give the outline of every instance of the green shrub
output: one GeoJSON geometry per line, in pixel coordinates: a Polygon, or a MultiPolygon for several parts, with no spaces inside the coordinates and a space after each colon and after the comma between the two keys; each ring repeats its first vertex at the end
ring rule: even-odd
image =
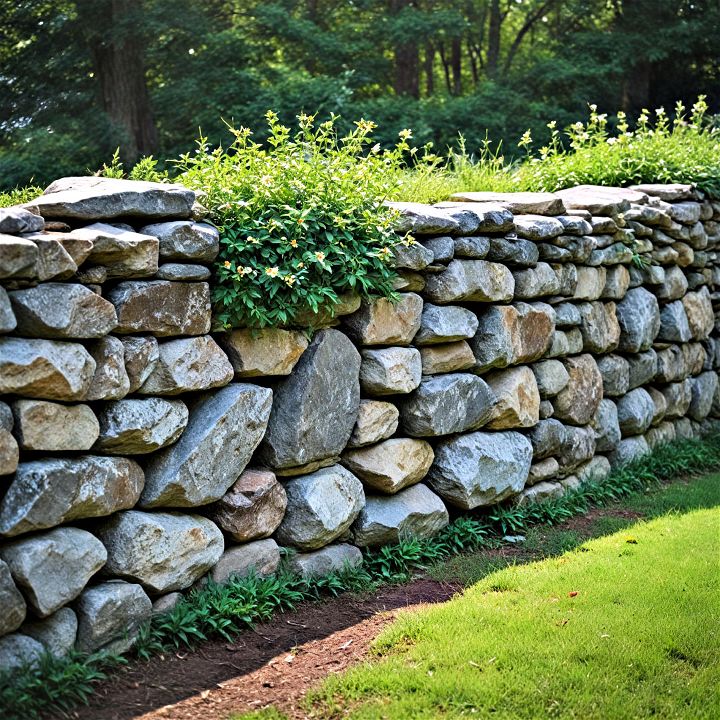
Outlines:
{"type": "Polygon", "coordinates": [[[6,192],[0,192],[0,208],[25,203],[33,199],[42,194],[43,189],[35,186],[28,186],[26,187],[13,189],[6,192]]]}
{"type": "Polygon", "coordinates": [[[212,149],[202,137],[195,152],[181,157],[177,181],[204,193],[202,200],[221,233],[221,250],[215,272],[214,293],[216,323],[224,327],[240,326],[259,327],[291,324],[301,316],[332,308],[346,292],[359,292],[363,297],[391,297],[394,274],[390,263],[393,248],[400,240],[392,229],[398,213],[384,205],[396,184],[409,133],[404,133],[396,147],[389,151],[372,144],[373,123],[360,120],[353,131],[341,138],[336,135],[336,117],[316,126],[312,116],[299,116],[299,128],[294,134],[279,122],[274,113],[268,113],[269,139],[264,147],[252,141],[249,129],[231,129],[235,139],[230,147],[212,149]]]}

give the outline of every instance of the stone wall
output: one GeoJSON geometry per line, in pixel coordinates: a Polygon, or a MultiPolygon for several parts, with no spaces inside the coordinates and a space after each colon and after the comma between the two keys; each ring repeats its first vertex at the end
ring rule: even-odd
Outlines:
{"type": "Polygon", "coordinates": [[[508,500],[523,503],[556,497],[661,443],[710,431],[720,413],[720,342],[715,327],[719,285],[720,206],[684,184],[627,189],[579,187],[551,195],[470,193],[434,207],[403,203],[400,232],[411,231],[418,241],[397,252],[399,302],[344,303],[343,316],[311,335],[284,329],[211,334],[209,266],[219,251],[218,232],[203,220],[193,193],[181,187],[92,178],[71,178],[56,182],[27,209],[0,210],[0,604],[0,667],[31,660],[43,651],[126,649],[151,613],[170,609],[184,591],[209,577],[218,582],[246,572],[273,573],[284,547],[294,550],[288,561],[298,572],[312,574],[363,561],[359,548],[395,541],[403,532],[430,536],[447,524],[451,515],[508,500]]]}

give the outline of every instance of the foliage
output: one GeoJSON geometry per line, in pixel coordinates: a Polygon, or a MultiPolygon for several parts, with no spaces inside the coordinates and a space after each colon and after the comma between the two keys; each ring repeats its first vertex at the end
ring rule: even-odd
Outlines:
{"type": "Polygon", "coordinates": [[[8,207],[14,205],[25,203],[35,198],[42,193],[42,188],[41,188],[30,185],[25,187],[12,189],[6,192],[0,192],[0,207],[8,207]]]}
{"type": "Polygon", "coordinates": [[[314,116],[299,116],[299,127],[295,135],[272,113],[268,113],[269,138],[265,147],[251,140],[250,130],[230,128],[235,138],[231,147],[211,149],[204,137],[199,141],[197,153],[181,156],[177,180],[204,193],[203,200],[221,231],[221,250],[215,273],[214,296],[216,321],[223,327],[243,326],[256,327],[311,323],[301,319],[338,303],[344,294],[356,292],[365,297],[393,296],[392,282],[395,275],[390,266],[393,248],[400,241],[393,228],[398,213],[382,204],[394,188],[394,178],[403,155],[409,149],[406,132],[393,150],[381,150],[372,140],[373,123],[360,120],[349,134],[338,138],[334,118],[316,126],[314,116]]]}

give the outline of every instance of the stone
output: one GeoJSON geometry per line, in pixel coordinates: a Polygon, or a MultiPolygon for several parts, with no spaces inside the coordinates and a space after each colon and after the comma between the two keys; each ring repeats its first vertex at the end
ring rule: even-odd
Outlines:
{"type": "Polygon", "coordinates": [[[603,481],[608,477],[611,471],[611,466],[609,461],[605,456],[597,455],[577,470],[577,476],[581,485],[593,481],[603,481]]]}
{"type": "Polygon", "coordinates": [[[500,430],[512,428],[531,427],[538,423],[540,397],[534,375],[531,369],[527,365],[493,372],[484,378],[497,399],[490,418],[486,424],[489,429],[500,430]]]}
{"type": "Polygon", "coordinates": [[[221,346],[227,354],[237,378],[289,375],[308,346],[308,339],[303,332],[274,328],[264,329],[241,329],[231,331],[220,339],[221,346]]]}
{"type": "Polygon", "coordinates": [[[670,346],[656,352],[656,366],[657,368],[654,379],[659,382],[671,382],[683,380],[688,374],[682,349],[676,345],[670,345],[670,346]]]}
{"type": "Polygon", "coordinates": [[[531,465],[526,483],[526,486],[531,486],[543,481],[556,477],[559,472],[559,462],[553,457],[548,457],[531,465]]]}
{"type": "Polygon", "coordinates": [[[203,265],[176,263],[165,263],[159,266],[156,277],[162,280],[184,282],[199,282],[207,280],[211,277],[211,273],[210,269],[203,265]]]}
{"type": "Polygon", "coordinates": [[[214,567],[210,570],[210,577],[215,583],[224,584],[236,577],[245,577],[252,574],[258,577],[266,577],[274,574],[278,568],[281,559],[279,547],[274,539],[262,539],[238,546],[228,548],[214,567]]]}
{"type": "Polygon", "coordinates": [[[395,278],[392,282],[393,290],[408,292],[421,292],[425,286],[425,277],[421,273],[405,270],[399,270],[395,278]]]}
{"type": "Polygon", "coordinates": [[[514,215],[514,224],[516,233],[520,237],[535,241],[540,241],[556,237],[562,234],[564,229],[562,223],[554,218],[541,215],[528,214],[514,215]]]}
{"type": "Polygon", "coordinates": [[[559,191],[555,194],[561,197],[567,209],[583,209],[588,211],[594,216],[607,216],[614,217],[630,209],[630,203],[646,204],[647,200],[647,194],[641,192],[624,188],[614,188],[602,186],[586,185],[581,185],[559,191]]]}
{"type": "Polygon", "coordinates": [[[458,202],[454,200],[436,204],[436,207],[442,209],[460,222],[462,226],[462,233],[469,235],[476,233],[496,233],[510,231],[513,227],[513,214],[501,204],[489,202],[458,202]],[[476,226],[466,221],[468,217],[475,218],[476,226]]]}
{"type": "Polygon", "coordinates": [[[552,397],[558,394],[561,390],[565,388],[569,380],[569,375],[565,367],[560,361],[550,359],[531,365],[531,369],[534,374],[540,398],[544,399],[552,397]]]}
{"type": "Polygon", "coordinates": [[[152,615],[157,616],[171,613],[183,600],[183,595],[179,592],[172,592],[159,597],[153,601],[152,610],[152,615]]]}
{"type": "Polygon", "coordinates": [[[70,235],[73,239],[91,241],[92,249],[86,261],[88,265],[104,266],[108,279],[119,278],[143,278],[155,275],[158,270],[158,262],[159,244],[156,238],[119,227],[102,223],[96,223],[72,231],[70,235]]]}
{"type": "Polygon", "coordinates": [[[143,488],[144,480],[143,471],[135,461],[130,459],[95,456],[80,456],[72,458],[44,458],[21,463],[10,486],[0,504],[0,534],[9,537],[85,518],[101,517],[135,505],[143,488]]]}
{"type": "Polygon", "coordinates": [[[43,645],[36,640],[28,636],[18,633],[13,633],[0,638],[0,671],[11,671],[25,667],[31,667],[37,665],[45,651],[43,645]]]}
{"type": "Polygon", "coordinates": [[[99,425],[99,438],[95,446],[98,450],[112,455],[123,454],[133,455],[150,453],[174,443],[181,435],[188,422],[188,408],[182,400],[167,400],[160,398],[141,398],[139,399],[127,399],[108,403],[104,405],[98,415],[99,425]]]}
{"type": "Polygon", "coordinates": [[[226,533],[234,540],[241,543],[269,537],[277,528],[283,519],[287,504],[287,496],[283,486],[271,471],[258,469],[245,469],[222,497],[211,507],[210,518],[226,533]]]}
{"type": "Polygon", "coordinates": [[[645,432],[650,426],[655,413],[655,406],[651,397],[644,388],[636,388],[617,400],[618,420],[623,436],[639,435],[645,432]]]}
{"type": "Polygon", "coordinates": [[[291,571],[305,578],[319,577],[342,571],[349,568],[356,568],[363,564],[363,555],[359,548],[347,543],[341,543],[327,546],[319,550],[308,553],[297,553],[290,556],[288,564],[291,571]]]}
{"type": "Polygon", "coordinates": [[[214,523],[208,519],[197,515],[162,512],[150,513],[134,510],[116,513],[97,527],[97,534],[107,550],[108,557],[104,572],[109,575],[140,583],[149,594],[161,594],[189,587],[218,562],[225,548],[222,533],[214,523]]]}
{"type": "Polygon", "coordinates": [[[22,624],[26,616],[26,604],[12,577],[9,566],[0,558],[0,606],[4,610],[0,616],[0,636],[10,633],[18,629],[22,624]]]}
{"type": "Polygon", "coordinates": [[[540,419],[546,419],[552,417],[554,411],[552,405],[552,403],[548,400],[541,400],[539,407],[539,415],[540,419]]]}
{"type": "Polygon", "coordinates": [[[617,242],[605,248],[597,249],[592,252],[587,260],[587,264],[591,266],[613,266],[619,264],[631,264],[633,257],[633,251],[627,246],[621,242],[617,242]]]}
{"type": "Polygon", "coordinates": [[[38,251],[38,256],[33,275],[41,282],[53,279],[62,280],[70,277],[77,272],[77,266],[72,257],[60,241],[45,234],[34,234],[27,237],[36,244],[38,251]]]}
{"type": "Polygon", "coordinates": [[[564,302],[554,306],[555,316],[555,324],[557,328],[564,329],[575,327],[580,325],[582,321],[582,317],[579,310],[575,304],[567,302],[564,302]]]}
{"type": "Polygon", "coordinates": [[[443,345],[436,345],[421,347],[420,351],[423,375],[430,375],[454,372],[473,368],[476,363],[475,357],[468,343],[464,340],[443,345]]]}
{"type": "Polygon", "coordinates": [[[80,596],[76,604],[78,624],[77,635],[77,649],[82,652],[91,653],[101,651],[120,654],[128,651],[136,643],[141,627],[150,620],[152,612],[152,602],[140,585],[116,580],[111,580],[85,590],[80,596]]]}
{"type": "Polygon", "coordinates": [[[503,265],[483,260],[456,260],[452,260],[444,272],[428,276],[424,293],[426,298],[434,303],[446,304],[459,301],[506,302],[512,300],[514,292],[514,279],[509,269],[503,265]]]}
{"type": "Polygon", "coordinates": [[[99,434],[99,423],[94,413],[88,405],[68,405],[39,400],[18,400],[13,403],[17,437],[20,445],[24,450],[57,452],[68,451],[86,451],[92,447],[99,434]]]}
{"type": "Polygon", "coordinates": [[[538,262],[535,267],[513,272],[515,283],[514,295],[516,299],[528,300],[543,296],[550,296],[558,293],[560,289],[560,283],[557,276],[550,265],[544,262],[538,262]]]}
{"type": "Polygon", "coordinates": [[[0,287],[0,333],[8,333],[13,331],[17,326],[17,322],[7,293],[4,288],[0,287]]]}
{"type": "Polygon", "coordinates": [[[393,246],[392,250],[393,254],[393,266],[398,269],[407,269],[415,271],[422,270],[434,262],[434,253],[422,244],[408,238],[406,240],[393,246]]]}
{"type": "MultiPolygon", "coordinates": [[[[259,454],[260,459],[273,469],[298,467],[315,461],[338,456],[345,446],[353,430],[360,402],[360,356],[348,338],[338,331],[330,329],[318,332],[288,378],[281,380],[275,388],[272,411],[265,436],[259,454]]],[[[364,352],[387,353],[387,349],[364,352]]],[[[416,357],[419,366],[419,352],[416,357]]]]}
{"type": "Polygon", "coordinates": [[[591,222],[591,218],[585,219],[584,217],[572,215],[561,215],[555,218],[563,224],[563,233],[569,235],[574,235],[581,236],[590,235],[593,231],[593,226],[591,222]]]}
{"type": "Polygon", "coordinates": [[[564,364],[570,376],[568,384],[553,400],[554,413],[557,418],[574,425],[587,425],[592,419],[602,397],[602,376],[592,355],[586,354],[564,360],[564,364]]]}
{"type": "Polygon", "coordinates": [[[607,270],[603,267],[591,267],[582,265],[577,267],[577,283],[573,295],[573,299],[578,300],[594,301],[600,298],[603,293],[607,279],[607,270]]]}
{"type": "Polygon", "coordinates": [[[618,225],[612,217],[598,216],[592,214],[588,220],[592,227],[592,234],[603,234],[608,233],[613,234],[618,230],[618,225]]]}
{"type": "Polygon", "coordinates": [[[424,484],[420,483],[412,486],[392,496],[367,496],[366,502],[353,526],[354,543],[361,547],[374,546],[396,542],[401,538],[410,537],[425,538],[434,536],[449,523],[448,512],[442,500],[424,484]]]}
{"type": "Polygon", "coordinates": [[[710,334],[714,325],[714,314],[709,292],[706,287],[696,292],[689,292],[683,297],[681,301],[685,311],[693,340],[702,340],[707,338],[710,334]]]}
{"type": "Polygon", "coordinates": [[[186,220],[156,223],[142,227],[140,231],[142,234],[156,237],[159,242],[159,256],[165,260],[189,260],[203,262],[212,262],[217,257],[220,247],[218,230],[210,224],[194,222],[186,220]]]}
{"type": "Polygon", "coordinates": [[[46,652],[56,658],[66,657],[75,647],[78,625],[78,620],[75,612],[68,607],[63,607],[50,616],[42,620],[25,624],[22,629],[22,634],[32,638],[41,644],[46,652]]]}
{"type": "Polygon", "coordinates": [[[514,192],[502,193],[487,191],[483,192],[474,192],[456,193],[451,196],[453,200],[482,203],[497,203],[508,209],[512,214],[534,213],[541,215],[560,215],[566,211],[562,201],[556,194],[543,192],[514,192]]]}
{"type": "Polygon", "coordinates": [[[433,235],[454,234],[460,230],[460,223],[444,210],[419,203],[405,202],[389,202],[389,206],[398,211],[398,219],[395,224],[395,231],[401,234],[410,233],[414,235],[433,235]]]}
{"type": "Polygon", "coordinates": [[[557,457],[560,467],[561,473],[566,474],[573,471],[580,466],[590,460],[594,456],[596,449],[595,432],[591,426],[578,427],[574,426],[566,426],[563,442],[558,452],[557,457]]]}
{"type": "Polygon", "coordinates": [[[625,465],[649,453],[650,449],[646,440],[642,435],[632,437],[624,438],[618,444],[615,449],[608,457],[611,464],[614,467],[625,465]]]}
{"type": "Polygon", "coordinates": [[[488,237],[477,236],[473,237],[458,237],[454,238],[454,257],[472,259],[482,259],[486,257],[490,248],[490,240],[488,237]]]}
{"type": "MultiPolygon", "coordinates": [[[[237,383],[204,395],[193,405],[184,432],[175,444],[151,456],[146,465],[146,483],[139,505],[144,508],[167,507],[196,507],[220,499],[243,471],[263,437],[270,417],[273,393],[269,388],[237,383]]],[[[181,419],[173,414],[174,425],[181,419]]]]}
{"type": "Polygon", "coordinates": [[[630,366],[628,360],[624,357],[613,354],[608,354],[597,359],[597,364],[603,380],[603,393],[605,397],[617,397],[622,396],[629,391],[630,366]]]}
{"type": "Polygon", "coordinates": [[[0,279],[15,278],[19,277],[26,278],[32,278],[35,274],[35,270],[39,255],[38,247],[35,243],[27,239],[4,234],[0,234],[0,279]]]}
{"type": "Polygon", "coordinates": [[[660,314],[660,329],[656,337],[656,340],[670,342],[687,342],[692,339],[692,335],[684,305],[680,300],[666,304],[663,308],[660,314]]]}
{"type": "Polygon", "coordinates": [[[446,502],[466,510],[497,503],[521,491],[528,477],[533,453],[530,441],[520,433],[511,431],[493,433],[477,432],[459,436],[443,441],[437,445],[435,459],[426,479],[431,487],[446,502]]]}
{"type": "Polygon", "coordinates": [[[318,329],[338,324],[338,318],[354,313],[360,308],[362,299],[358,291],[349,291],[344,293],[339,293],[336,302],[319,307],[316,311],[309,307],[297,311],[293,324],[298,327],[305,327],[313,329],[318,329]]]}
{"type": "Polygon", "coordinates": [[[117,318],[114,307],[106,300],[82,285],[71,283],[44,283],[35,287],[11,292],[10,297],[17,323],[17,332],[25,337],[40,337],[48,339],[83,338],[97,338],[106,335],[117,325],[117,318]]]}
{"type": "Polygon", "coordinates": [[[455,306],[437,306],[425,302],[422,312],[419,330],[414,337],[414,343],[419,346],[452,342],[472,338],[477,330],[478,320],[474,313],[464,308],[455,306]]]}
{"type": "Polygon", "coordinates": [[[667,411],[667,401],[662,393],[654,387],[647,387],[646,389],[652,400],[654,405],[654,412],[652,420],[652,425],[659,425],[664,418],[667,411]]]}
{"type": "Polygon", "coordinates": [[[347,446],[349,448],[361,447],[375,443],[385,439],[394,434],[397,429],[399,421],[399,411],[392,403],[374,400],[361,400],[358,411],[358,416],[347,446]]]}
{"type": "Polygon", "coordinates": [[[138,217],[147,218],[188,217],[195,199],[195,193],[181,185],[90,176],[86,177],[68,177],[57,180],[47,187],[42,196],[33,200],[31,205],[36,207],[44,218],[64,218],[86,220],[138,217]]]}
{"type": "Polygon", "coordinates": [[[548,358],[563,358],[569,355],[575,355],[582,352],[583,348],[583,340],[581,332],[579,328],[572,328],[566,331],[556,330],[552,336],[552,342],[550,347],[544,355],[548,358]]]}
{"type": "Polygon", "coordinates": [[[424,247],[432,252],[435,263],[446,263],[453,259],[454,253],[454,242],[452,237],[446,236],[437,237],[423,238],[419,241],[424,247]]]}
{"type": "Polygon", "coordinates": [[[602,299],[616,300],[622,300],[625,296],[630,286],[630,273],[628,269],[622,265],[615,265],[607,268],[606,273],[606,281],[601,296],[602,299]]]}
{"type": "Polygon", "coordinates": [[[373,446],[347,451],[342,456],[342,464],[363,481],[365,485],[384,493],[393,494],[404,488],[416,483],[424,478],[433,461],[433,450],[429,443],[423,440],[404,438],[391,438],[373,446]]]}
{"type": "Polygon", "coordinates": [[[564,489],[562,484],[558,482],[542,482],[527,488],[522,491],[517,498],[516,504],[520,506],[536,503],[544,502],[562,497],[564,493],[564,489]]]}
{"type": "Polygon", "coordinates": [[[521,267],[532,267],[538,262],[539,256],[538,248],[536,243],[520,238],[510,236],[503,238],[491,238],[489,250],[487,256],[488,260],[521,267]]]}
{"type": "Polygon", "coordinates": [[[657,298],[645,288],[639,287],[628,291],[624,299],[616,304],[616,314],[621,332],[618,348],[622,351],[636,353],[648,350],[651,346],[660,329],[660,314],[657,298]]]}
{"type": "Polygon", "coordinates": [[[711,412],[713,401],[718,385],[718,376],[716,372],[708,371],[690,379],[691,387],[691,402],[687,413],[691,419],[701,423],[711,412]]]}
{"type": "Polygon", "coordinates": [[[656,374],[658,361],[656,352],[652,348],[642,353],[632,354],[626,357],[629,366],[628,391],[650,382],[656,374]]]}
{"type": "Polygon", "coordinates": [[[316,550],[330,543],[344,534],[349,528],[360,512],[365,502],[365,497],[361,481],[348,470],[338,464],[295,479],[289,480],[285,485],[288,501],[287,509],[283,520],[275,535],[279,542],[304,550],[316,550]]]}
{"type": "Polygon", "coordinates": [[[38,339],[27,339],[3,337],[0,341],[0,392],[28,397],[52,400],[75,401],[84,399],[91,384],[95,368],[95,361],[82,345],[75,343],[67,343],[38,339]]]}
{"type": "Polygon", "coordinates": [[[656,427],[651,427],[645,435],[648,446],[652,449],[656,448],[674,441],[676,438],[676,432],[674,424],[671,422],[662,422],[656,427]]]}
{"type": "Polygon", "coordinates": [[[694,189],[692,185],[686,184],[671,183],[665,184],[647,184],[630,185],[630,189],[652,196],[669,203],[687,199],[694,197],[694,189]]]}
{"type": "Polygon", "coordinates": [[[496,399],[485,380],[470,374],[455,373],[424,378],[415,392],[400,402],[400,415],[403,429],[409,436],[420,437],[440,436],[479,428],[490,419],[496,399]]]}
{"type": "Polygon", "coordinates": [[[128,334],[138,332],[150,333],[157,337],[184,335],[203,335],[210,331],[211,313],[209,284],[205,283],[181,283],[162,280],[142,281],[133,280],[119,283],[109,292],[108,297],[117,311],[118,325],[115,331],[120,334],[128,334]]]}
{"type": "Polygon", "coordinates": [[[124,364],[124,348],[122,343],[116,336],[107,336],[93,342],[89,349],[95,364],[95,370],[92,381],[83,399],[90,400],[114,400],[123,398],[129,393],[130,383],[124,364]]]}
{"type": "Polygon", "coordinates": [[[36,213],[31,212],[27,209],[17,206],[0,208],[0,233],[12,235],[19,235],[25,233],[39,232],[43,230],[45,225],[44,219],[36,213]]]}
{"type": "Polygon", "coordinates": [[[123,345],[125,369],[130,383],[129,393],[134,393],[139,389],[155,368],[159,359],[159,345],[156,338],[148,336],[141,337],[126,337],[120,338],[123,345]]]}
{"type": "Polygon", "coordinates": [[[145,381],[137,392],[150,395],[175,395],[185,392],[206,390],[227,385],[233,378],[233,368],[225,354],[213,339],[207,336],[200,336],[166,341],[159,344],[157,362],[145,381]]]}
{"type": "Polygon", "coordinates": [[[688,418],[679,418],[674,421],[676,436],[677,440],[692,440],[695,436],[695,427],[699,425],[693,422],[688,418]]]}
{"type": "Polygon", "coordinates": [[[11,541],[0,546],[0,556],[9,567],[15,582],[36,614],[42,618],[48,617],[78,596],[89,580],[105,563],[107,554],[101,542],[87,531],[71,527],[62,527],[28,538],[11,541]]]}
{"type": "Polygon", "coordinates": [[[534,427],[530,428],[526,434],[531,443],[533,451],[533,458],[536,460],[544,459],[555,454],[560,451],[565,441],[566,427],[562,422],[553,418],[540,419],[534,427]]]}
{"type": "Polygon", "coordinates": [[[409,345],[420,327],[423,304],[422,298],[414,293],[402,293],[396,303],[383,298],[372,301],[364,301],[357,313],[344,317],[343,324],[348,335],[361,345],[409,345]]]}
{"type": "Polygon", "coordinates": [[[671,383],[661,388],[661,392],[665,398],[667,405],[665,419],[672,420],[684,416],[687,412],[690,406],[692,399],[692,385],[691,380],[687,379],[681,382],[671,383]]]}
{"type": "Polygon", "coordinates": [[[579,303],[578,308],[582,318],[580,329],[583,340],[583,351],[595,354],[607,353],[617,348],[620,340],[621,328],[616,313],[616,306],[614,302],[579,303]]]}
{"type": "Polygon", "coordinates": [[[14,473],[18,465],[19,459],[19,450],[17,442],[9,430],[0,428],[0,476],[14,473]]]}
{"type": "Polygon", "coordinates": [[[420,353],[416,348],[393,347],[375,350],[362,350],[362,362],[359,373],[360,384],[364,392],[373,395],[407,394],[417,388],[420,383],[422,372],[422,363],[420,353]]]}
{"type": "Polygon", "coordinates": [[[599,452],[609,452],[614,450],[621,438],[621,432],[618,417],[618,412],[617,405],[611,399],[603,398],[600,403],[593,419],[592,424],[595,433],[596,449],[599,452]]]}
{"type": "Polygon", "coordinates": [[[688,287],[687,277],[680,267],[673,265],[665,268],[664,279],[664,283],[655,288],[655,295],[658,300],[667,301],[677,300],[683,297],[687,291],[688,287]]]}

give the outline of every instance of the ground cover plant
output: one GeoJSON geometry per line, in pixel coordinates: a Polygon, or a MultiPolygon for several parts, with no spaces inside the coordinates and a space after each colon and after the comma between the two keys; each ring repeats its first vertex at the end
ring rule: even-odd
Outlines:
{"type": "MultiPolygon", "coordinates": [[[[135,652],[141,659],[172,649],[193,647],[208,637],[219,636],[230,640],[240,631],[257,622],[268,619],[274,612],[289,609],[304,601],[311,601],[348,591],[367,591],[386,583],[407,581],[417,572],[425,572],[436,562],[483,547],[497,547],[509,531],[516,533],[546,524],[556,524],[592,507],[609,503],[672,478],[692,476],[720,466],[720,439],[684,441],[659,448],[651,455],[618,469],[604,481],[591,481],[559,499],[536,505],[518,506],[507,504],[478,515],[458,518],[435,538],[421,539],[406,538],[396,544],[369,551],[362,567],[342,571],[323,577],[304,579],[283,572],[271,578],[246,577],[234,579],[222,586],[211,584],[193,591],[169,614],[157,617],[142,630],[135,652]]],[[[128,660],[96,653],[89,657],[74,656],[59,660],[46,658],[40,666],[0,677],[0,705],[8,719],[37,717],[48,710],[66,710],[86,700],[95,682],[105,676],[108,668],[128,660]]]]}

